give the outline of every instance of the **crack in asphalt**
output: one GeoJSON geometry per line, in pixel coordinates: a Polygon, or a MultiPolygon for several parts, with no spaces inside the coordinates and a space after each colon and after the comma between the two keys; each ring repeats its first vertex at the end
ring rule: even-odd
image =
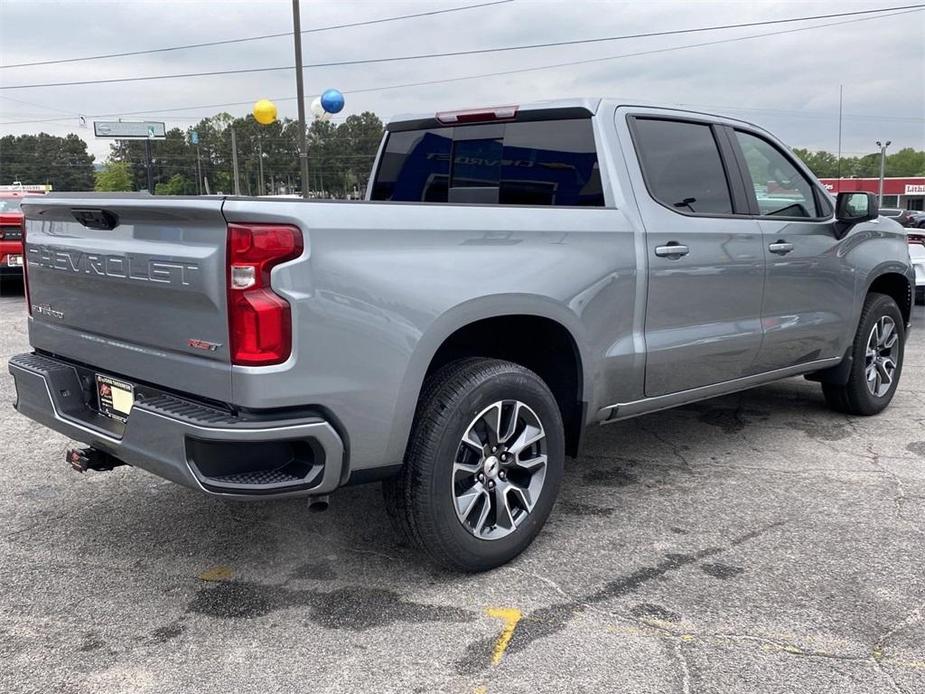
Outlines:
{"type": "Polygon", "coordinates": [[[905,487],[899,475],[883,466],[880,460],[880,454],[874,451],[872,443],[868,443],[866,448],[868,452],[868,458],[875,469],[883,475],[891,479],[896,489],[896,493],[893,499],[897,517],[916,533],[925,534],[925,530],[917,526],[915,521],[907,517],[904,512],[904,507],[907,501],[905,487]]]}
{"type": "MultiPolygon", "coordinates": [[[[562,630],[573,617],[594,605],[633,593],[647,583],[675,571],[720,554],[760,536],[784,524],[784,521],[776,521],[760,528],[737,536],[728,542],[726,546],[715,546],[684,554],[666,554],[657,564],[640,568],[626,575],[616,578],[590,594],[534,610],[521,620],[508,645],[506,653],[515,653],[523,650],[536,640],[548,637],[562,630]]],[[[489,667],[491,650],[496,639],[492,637],[474,642],[469,645],[466,655],[457,662],[457,672],[464,675],[477,673],[489,667]]]]}

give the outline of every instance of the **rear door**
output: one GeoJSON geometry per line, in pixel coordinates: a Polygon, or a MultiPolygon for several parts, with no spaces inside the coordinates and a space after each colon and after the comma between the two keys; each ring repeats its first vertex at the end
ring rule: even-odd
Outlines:
{"type": "Polygon", "coordinates": [[[747,211],[744,184],[723,128],[706,120],[660,115],[630,115],[628,120],[638,166],[629,168],[636,197],[645,224],[648,282],[645,327],[646,356],[645,396],[652,397],[718,383],[747,375],[760,348],[762,337],[760,314],[764,284],[765,263],[760,232],[756,221],[740,216],[747,211]]]}
{"type": "Polygon", "coordinates": [[[222,199],[159,198],[80,195],[29,199],[22,205],[26,214],[26,255],[31,306],[30,336],[33,347],[90,365],[108,373],[225,401],[231,400],[226,299],[226,224],[221,211],[222,199]]]}
{"type": "Polygon", "coordinates": [[[767,264],[767,279],[762,310],[764,341],[754,368],[757,373],[843,355],[855,309],[855,273],[846,251],[853,241],[837,237],[832,206],[827,196],[785,149],[761,132],[738,127],[730,132],[749,185],[749,203],[761,226],[763,251],[767,264]]]}

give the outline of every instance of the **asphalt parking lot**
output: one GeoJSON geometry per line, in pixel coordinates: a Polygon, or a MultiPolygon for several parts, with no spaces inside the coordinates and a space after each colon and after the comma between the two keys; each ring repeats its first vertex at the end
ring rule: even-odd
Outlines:
{"type": "Polygon", "coordinates": [[[867,420],[828,412],[817,385],[797,379],[592,431],[583,458],[569,463],[560,501],[546,529],[528,552],[509,566],[478,576],[451,575],[432,568],[399,542],[387,521],[377,484],[340,491],[325,514],[308,514],[305,503],[228,503],[214,500],[130,468],[78,475],[62,462],[67,440],[15,414],[6,358],[28,349],[22,296],[0,297],[0,487],[0,615],[0,691],[17,692],[391,692],[925,692],[925,311],[917,307],[899,392],[887,413],[867,420]]]}

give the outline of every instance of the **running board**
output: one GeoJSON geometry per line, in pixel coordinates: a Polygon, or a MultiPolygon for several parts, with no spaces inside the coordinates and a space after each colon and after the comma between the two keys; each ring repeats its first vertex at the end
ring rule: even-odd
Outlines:
{"type": "Polygon", "coordinates": [[[798,376],[834,366],[842,362],[842,358],[835,357],[800,364],[785,368],[710,385],[686,390],[665,395],[642,399],[625,403],[617,403],[600,409],[597,414],[600,422],[605,424],[694,402],[740,391],[793,376],[798,376]]]}

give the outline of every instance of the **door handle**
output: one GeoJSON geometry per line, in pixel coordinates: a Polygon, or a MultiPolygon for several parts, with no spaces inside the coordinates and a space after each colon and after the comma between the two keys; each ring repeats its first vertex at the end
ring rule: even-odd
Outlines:
{"type": "Polygon", "coordinates": [[[777,241],[777,242],[769,244],[768,248],[770,252],[780,255],[785,255],[794,250],[793,244],[782,240],[777,241]]]}
{"type": "Polygon", "coordinates": [[[675,242],[669,242],[668,244],[661,246],[657,246],[655,249],[655,255],[659,257],[664,257],[672,259],[677,259],[688,254],[690,250],[688,246],[679,244],[675,242]]]}

